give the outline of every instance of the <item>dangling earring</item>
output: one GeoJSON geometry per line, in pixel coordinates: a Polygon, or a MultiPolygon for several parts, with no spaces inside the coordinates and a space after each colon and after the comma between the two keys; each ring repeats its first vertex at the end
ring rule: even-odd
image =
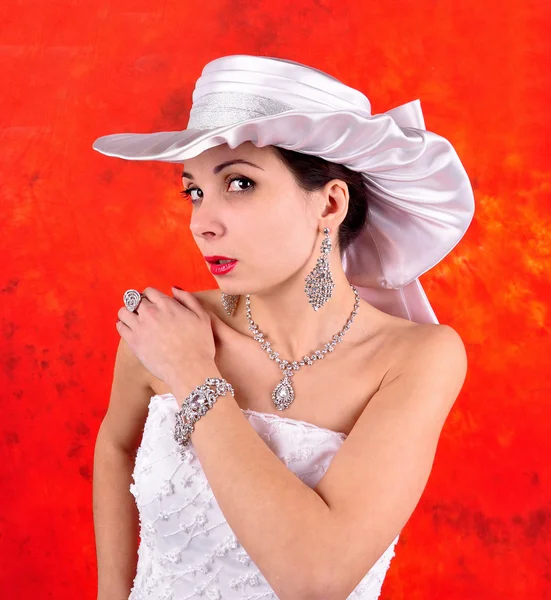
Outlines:
{"type": "Polygon", "coordinates": [[[332,249],[332,245],[329,236],[330,231],[329,228],[324,228],[323,232],[326,236],[323,240],[321,246],[321,257],[317,259],[317,264],[305,279],[306,283],[305,290],[310,304],[313,308],[316,311],[328,301],[332,296],[332,291],[334,287],[334,283],[330,269],[328,258],[329,253],[332,249]]]}
{"type": "Polygon", "coordinates": [[[222,292],[221,301],[228,315],[232,316],[239,301],[240,295],[230,295],[222,292]]]}

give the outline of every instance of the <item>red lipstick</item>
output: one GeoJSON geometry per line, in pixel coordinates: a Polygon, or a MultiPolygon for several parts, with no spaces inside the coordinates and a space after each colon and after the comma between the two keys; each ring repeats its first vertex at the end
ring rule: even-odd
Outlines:
{"type": "Polygon", "coordinates": [[[227,273],[234,268],[238,261],[224,256],[215,255],[213,256],[204,256],[205,260],[209,263],[210,270],[213,275],[222,275],[227,273]],[[227,262],[219,263],[216,261],[231,261],[227,262]]]}

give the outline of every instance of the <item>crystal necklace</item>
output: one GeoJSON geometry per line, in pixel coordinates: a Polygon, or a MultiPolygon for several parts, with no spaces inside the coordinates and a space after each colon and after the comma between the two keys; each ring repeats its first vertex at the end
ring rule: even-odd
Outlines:
{"type": "Polygon", "coordinates": [[[283,410],[289,407],[293,401],[295,396],[294,390],[291,383],[291,379],[295,371],[298,371],[302,366],[311,365],[318,360],[322,360],[327,352],[333,352],[336,343],[340,343],[343,337],[350,327],[358,311],[360,299],[357,289],[350,284],[356,298],[354,308],[350,317],[341,331],[337,334],[333,336],[332,341],[326,344],[322,351],[318,350],[310,356],[304,356],[300,362],[283,360],[279,358],[279,353],[271,349],[271,343],[268,341],[264,341],[264,335],[260,333],[258,327],[251,318],[250,301],[250,296],[246,294],[246,314],[249,325],[249,330],[254,331],[254,339],[258,341],[263,349],[267,351],[270,359],[276,361],[284,372],[281,381],[277,384],[272,393],[272,400],[275,407],[279,410],[283,410]]]}

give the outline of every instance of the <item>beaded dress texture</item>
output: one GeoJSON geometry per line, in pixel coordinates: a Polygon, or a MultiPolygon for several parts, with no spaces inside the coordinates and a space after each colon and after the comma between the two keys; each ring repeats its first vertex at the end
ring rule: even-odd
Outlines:
{"type": "MultiPolygon", "coordinates": [[[[140,539],[137,568],[129,600],[161,599],[168,600],[186,600],[194,598],[209,600],[277,600],[277,596],[238,540],[226,521],[214,496],[191,441],[181,457],[180,449],[173,436],[177,401],[171,393],[151,397],[141,443],[137,451],[130,490],[135,498],[140,520],[140,539]]],[[[278,458],[308,486],[314,488],[327,470],[334,456],[346,438],[345,434],[322,428],[310,423],[246,409],[241,409],[248,421],[278,458]]],[[[374,600],[378,598],[398,540],[399,534],[350,595],[350,599],[374,600]]]]}

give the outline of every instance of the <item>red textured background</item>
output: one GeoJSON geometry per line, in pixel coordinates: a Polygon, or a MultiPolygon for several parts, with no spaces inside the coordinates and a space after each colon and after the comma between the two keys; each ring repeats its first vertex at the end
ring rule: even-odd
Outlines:
{"type": "Polygon", "coordinates": [[[91,149],[92,140],[107,133],[181,129],[186,125],[193,85],[205,63],[223,54],[250,53],[298,60],[328,72],[367,94],[376,113],[420,97],[428,128],[452,140],[475,186],[476,216],[463,241],[421,280],[440,321],[456,327],[466,343],[470,364],[466,384],[444,428],[428,487],[402,535],[383,589],[383,600],[551,598],[551,513],[549,383],[550,220],[549,131],[551,4],[542,1],[450,2],[396,0],[358,1],[146,1],[28,2],[9,0],[0,11],[0,197],[0,396],[0,598],[95,599],[96,570],[91,503],[92,456],[96,434],[107,405],[118,336],[115,324],[125,288],[154,286],[169,294],[172,283],[191,290],[217,287],[188,232],[189,208],[178,198],[180,167],[159,163],[132,163],[102,156],[91,149]]]}

